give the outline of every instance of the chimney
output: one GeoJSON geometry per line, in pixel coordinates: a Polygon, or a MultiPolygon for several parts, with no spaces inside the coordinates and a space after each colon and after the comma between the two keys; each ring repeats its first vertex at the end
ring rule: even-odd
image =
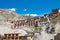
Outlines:
{"type": "Polygon", "coordinates": [[[59,11],[59,9],[52,9],[52,14],[57,14],[59,11]]]}

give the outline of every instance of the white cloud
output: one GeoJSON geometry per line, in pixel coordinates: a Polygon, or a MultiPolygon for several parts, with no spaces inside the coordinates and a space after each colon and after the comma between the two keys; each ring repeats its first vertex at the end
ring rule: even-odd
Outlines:
{"type": "Polygon", "coordinates": [[[39,16],[45,16],[43,14],[39,16]]]}
{"type": "Polygon", "coordinates": [[[16,11],[16,9],[14,8],[9,9],[12,11],[16,11]]]}
{"type": "Polygon", "coordinates": [[[23,9],[23,11],[27,11],[27,9],[23,9]]]}
{"type": "Polygon", "coordinates": [[[29,16],[31,14],[26,14],[24,15],[29,16]]]}
{"type": "Polygon", "coordinates": [[[36,14],[29,14],[32,16],[39,16],[36,14]]]}
{"type": "Polygon", "coordinates": [[[44,16],[46,14],[50,14],[50,12],[44,12],[46,13],[41,13],[40,17],[41,16],[44,16]]]}
{"type": "Polygon", "coordinates": [[[39,16],[36,14],[25,14],[26,16],[30,16],[28,15],[33,16],[39,16]]]}
{"type": "Polygon", "coordinates": [[[59,11],[60,13],[60,10],[59,11]]]}

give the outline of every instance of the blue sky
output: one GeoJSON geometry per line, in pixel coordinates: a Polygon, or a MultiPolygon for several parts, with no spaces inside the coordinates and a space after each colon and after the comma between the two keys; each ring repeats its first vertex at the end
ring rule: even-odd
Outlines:
{"type": "Polygon", "coordinates": [[[43,14],[51,12],[51,10],[55,8],[59,8],[60,10],[60,0],[0,0],[0,8],[15,8],[17,13],[22,14],[34,14],[43,15],[43,14]]]}

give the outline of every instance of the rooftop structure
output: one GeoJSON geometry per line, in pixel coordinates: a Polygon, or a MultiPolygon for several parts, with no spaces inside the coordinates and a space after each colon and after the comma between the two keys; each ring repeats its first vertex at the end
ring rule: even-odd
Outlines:
{"type": "Polygon", "coordinates": [[[27,35],[23,36],[19,36],[19,34],[18,33],[15,33],[11,34],[4,34],[4,36],[3,40],[7,40],[5,39],[12,40],[33,40],[33,37],[31,35],[25,36],[27,35]]]}

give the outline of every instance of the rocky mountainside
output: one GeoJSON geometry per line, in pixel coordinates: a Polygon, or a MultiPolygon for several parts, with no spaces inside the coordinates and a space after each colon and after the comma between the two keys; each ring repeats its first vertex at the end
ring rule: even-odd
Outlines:
{"type": "Polygon", "coordinates": [[[23,16],[18,14],[14,11],[7,9],[0,9],[0,22],[2,20],[6,20],[4,21],[9,20],[15,20],[23,18],[23,16]]]}
{"type": "Polygon", "coordinates": [[[33,16],[29,16],[21,15],[17,13],[14,11],[8,9],[2,8],[0,8],[0,21],[1,21],[5,20],[3,21],[11,20],[21,20],[29,18],[33,18],[33,16]]]}

